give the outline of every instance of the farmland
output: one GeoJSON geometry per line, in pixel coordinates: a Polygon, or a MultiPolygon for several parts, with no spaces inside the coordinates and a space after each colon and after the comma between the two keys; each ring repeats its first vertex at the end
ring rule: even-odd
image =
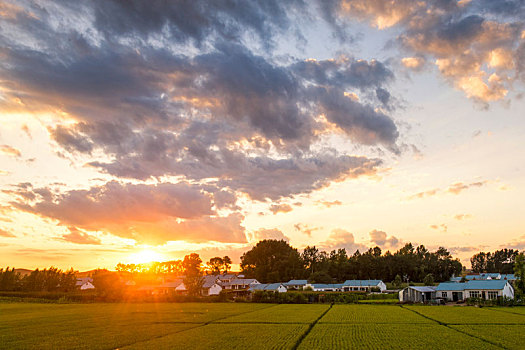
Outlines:
{"type": "Polygon", "coordinates": [[[272,349],[325,349],[422,348],[445,349],[455,348],[470,349],[522,349],[525,342],[525,311],[520,308],[490,308],[378,305],[310,305],[235,303],[186,303],[182,304],[168,303],[60,304],[18,303],[0,303],[0,348],[5,349],[183,349],[219,349],[223,348],[272,349]]]}

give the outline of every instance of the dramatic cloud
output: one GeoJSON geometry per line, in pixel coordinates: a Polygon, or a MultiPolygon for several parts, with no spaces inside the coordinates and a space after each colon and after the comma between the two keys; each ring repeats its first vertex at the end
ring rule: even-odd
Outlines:
{"type": "Polygon", "coordinates": [[[400,47],[417,57],[404,57],[401,62],[405,67],[417,70],[421,68],[425,61],[433,61],[444,78],[448,80],[468,97],[484,103],[504,99],[513,85],[513,81],[524,79],[523,68],[524,47],[523,40],[523,17],[525,13],[525,6],[521,0],[509,0],[497,2],[488,0],[468,1],[414,1],[408,0],[396,1],[394,6],[390,0],[341,0],[338,6],[332,6],[332,18],[349,17],[369,21],[372,26],[382,29],[397,26],[401,32],[397,39],[400,47]]]}
{"type": "Polygon", "coordinates": [[[274,204],[270,206],[270,210],[274,215],[280,212],[285,213],[292,211],[294,209],[288,204],[274,204]]]}
{"type": "Polygon", "coordinates": [[[398,246],[399,242],[399,240],[394,236],[387,237],[387,236],[386,232],[377,230],[374,230],[369,233],[370,237],[370,241],[374,244],[381,247],[387,247],[394,248],[398,246]]]}
{"type": "Polygon", "coordinates": [[[68,228],[70,232],[70,233],[62,235],[59,239],[69,242],[79,244],[93,244],[97,245],[101,244],[101,242],[98,238],[81,231],[74,227],[70,227],[68,228]]]}
{"type": "Polygon", "coordinates": [[[16,158],[21,157],[21,152],[17,149],[8,145],[0,145],[0,153],[2,153],[9,156],[16,157],[16,158]]]}
{"type": "MultiPolygon", "coordinates": [[[[102,231],[141,242],[161,244],[171,240],[186,240],[192,242],[212,241],[227,242],[246,242],[242,224],[243,216],[235,212],[221,218],[213,209],[213,196],[200,188],[186,183],[163,183],[155,185],[134,184],[123,184],[113,181],[102,186],[94,187],[88,190],[75,190],[51,195],[47,189],[26,189],[25,191],[34,195],[22,197],[30,201],[36,200],[34,204],[19,201],[12,203],[16,208],[45,217],[57,220],[60,224],[92,231],[102,231]]],[[[66,238],[79,240],[85,237],[76,232],[72,232],[66,238]]]]}
{"type": "MultiPolygon", "coordinates": [[[[363,60],[345,55],[321,61],[290,58],[286,63],[274,61],[260,54],[247,44],[255,37],[266,50],[270,50],[275,36],[293,25],[288,16],[295,10],[309,10],[303,1],[294,1],[283,4],[276,1],[249,4],[242,1],[192,2],[174,5],[160,2],[153,6],[144,6],[134,2],[125,5],[115,1],[89,1],[76,4],[52,3],[10,9],[1,33],[6,45],[0,50],[2,75],[0,109],[6,111],[59,113],[66,121],[50,126],[47,132],[61,150],[90,157],[89,165],[116,177],[143,180],[170,175],[183,177],[189,181],[205,182],[229,193],[243,192],[255,200],[277,199],[310,192],[338,181],[363,175],[374,175],[382,160],[341,154],[323,144],[320,148],[321,137],[341,133],[356,144],[382,147],[398,154],[398,129],[392,118],[385,113],[393,109],[388,85],[395,77],[385,63],[375,60],[363,60]],[[65,16],[72,15],[79,21],[58,21],[65,16]]],[[[235,201],[231,195],[227,206],[235,201]]]]}

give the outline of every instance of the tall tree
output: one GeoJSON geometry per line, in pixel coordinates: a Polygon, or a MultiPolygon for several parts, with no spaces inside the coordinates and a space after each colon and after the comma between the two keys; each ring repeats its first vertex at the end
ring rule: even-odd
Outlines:
{"type": "Polygon", "coordinates": [[[222,258],[218,257],[212,257],[206,264],[207,268],[210,272],[211,274],[216,275],[220,274],[222,269],[223,269],[224,264],[224,260],[222,258]]]}
{"type": "Polygon", "coordinates": [[[525,253],[523,252],[516,255],[515,260],[514,269],[514,273],[517,278],[515,285],[517,291],[523,296],[525,295],[525,253]]]}
{"type": "Polygon", "coordinates": [[[182,264],[184,269],[185,276],[183,281],[189,295],[195,296],[200,295],[202,287],[203,282],[202,275],[202,267],[201,269],[202,261],[197,253],[193,253],[185,256],[182,264]]]}
{"type": "Polygon", "coordinates": [[[223,262],[223,272],[226,273],[230,270],[232,261],[231,262],[231,258],[229,256],[225,256],[222,258],[223,262]]]}
{"type": "Polygon", "coordinates": [[[244,274],[250,278],[255,278],[262,283],[273,282],[283,282],[292,279],[303,278],[305,274],[304,267],[301,257],[297,250],[293,248],[284,240],[273,240],[269,239],[260,241],[250,250],[242,255],[241,260],[241,268],[244,274]]]}

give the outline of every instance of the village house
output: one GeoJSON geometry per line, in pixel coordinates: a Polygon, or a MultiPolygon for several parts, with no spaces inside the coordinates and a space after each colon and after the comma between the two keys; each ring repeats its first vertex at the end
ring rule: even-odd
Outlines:
{"type": "Polygon", "coordinates": [[[308,287],[312,289],[312,291],[319,291],[324,292],[331,291],[335,292],[336,291],[342,291],[343,285],[344,284],[306,284],[305,288],[309,288],[308,287]]]}
{"type": "Polygon", "coordinates": [[[287,288],[281,283],[274,283],[264,284],[258,283],[260,284],[255,284],[251,285],[248,291],[252,292],[259,291],[269,291],[278,292],[280,293],[287,292],[287,288]]]}
{"type": "Polygon", "coordinates": [[[488,300],[495,299],[499,297],[506,297],[514,300],[514,289],[508,280],[470,280],[470,281],[463,283],[444,282],[439,284],[436,288],[436,297],[444,299],[448,301],[463,301],[469,298],[479,298],[488,300]]]}
{"type": "Polygon", "coordinates": [[[77,278],[77,280],[75,286],[81,290],[88,290],[95,289],[95,286],[91,283],[93,283],[93,279],[90,277],[85,277],[81,278],[77,278]]]}
{"type": "Polygon", "coordinates": [[[385,283],[380,280],[348,280],[343,283],[342,287],[342,291],[346,292],[355,291],[359,291],[370,292],[374,287],[379,289],[380,292],[384,292],[387,288],[385,283]]]}
{"type": "Polygon", "coordinates": [[[238,275],[225,273],[223,274],[217,275],[218,279],[219,280],[221,284],[231,282],[233,279],[245,277],[242,275],[236,276],[238,275]]]}
{"type": "Polygon", "coordinates": [[[308,280],[291,280],[282,284],[289,290],[301,290],[305,288],[308,282],[306,281],[308,280]]]}
{"type": "MultiPolygon", "coordinates": [[[[490,273],[481,273],[479,274],[470,274],[465,276],[466,281],[467,280],[507,280],[513,282],[517,279],[514,274],[510,274],[490,273]]],[[[453,277],[455,276],[451,277],[450,281],[455,282],[459,282],[464,278],[462,277],[453,277]]]]}
{"type": "Polygon", "coordinates": [[[410,286],[403,289],[399,292],[399,301],[402,302],[425,303],[436,299],[436,287],[430,286],[410,286]]]}
{"type": "Polygon", "coordinates": [[[202,290],[201,294],[204,296],[208,296],[219,295],[223,288],[221,285],[217,275],[205,275],[207,276],[203,276],[203,281],[202,290]]]}
{"type": "Polygon", "coordinates": [[[259,282],[255,279],[234,278],[236,279],[233,279],[228,282],[221,282],[221,286],[222,285],[224,289],[237,290],[245,290],[249,288],[251,284],[259,284],[259,282]]]}

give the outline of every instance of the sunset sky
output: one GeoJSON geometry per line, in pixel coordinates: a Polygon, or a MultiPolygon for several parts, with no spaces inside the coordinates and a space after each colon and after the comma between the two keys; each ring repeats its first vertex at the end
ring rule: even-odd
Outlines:
{"type": "Polygon", "coordinates": [[[445,246],[466,265],[473,254],[505,247],[525,250],[525,4],[519,0],[482,0],[388,1],[384,0],[146,1],[7,1],[0,1],[0,265],[30,268],[54,266],[84,270],[152,259],[163,261],[181,258],[193,251],[205,258],[228,255],[238,264],[240,255],[262,238],[283,238],[299,250],[310,244],[325,250],[345,247],[350,255],[377,245],[393,252],[408,241],[432,249],[445,246]]]}

